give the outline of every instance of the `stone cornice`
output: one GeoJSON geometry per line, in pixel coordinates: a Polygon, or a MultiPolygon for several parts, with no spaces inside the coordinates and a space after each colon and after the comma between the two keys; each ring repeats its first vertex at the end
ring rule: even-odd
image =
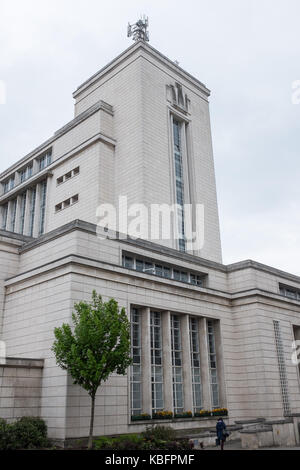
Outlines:
{"type": "Polygon", "coordinates": [[[79,86],[73,93],[73,97],[76,98],[83,92],[106,74],[111,71],[131,56],[138,50],[142,50],[158,60],[171,70],[178,74],[198,88],[208,97],[210,94],[210,90],[200,81],[171,60],[149,44],[141,40],[132,45],[120,54],[79,86]]]}
{"type": "MultiPolygon", "coordinates": [[[[160,255],[168,256],[183,261],[188,262],[200,267],[204,267],[220,271],[227,274],[246,269],[253,269],[261,271],[287,279],[300,284],[300,277],[272,267],[251,260],[247,260],[228,265],[225,265],[189,254],[180,252],[174,249],[170,248],[145,240],[139,239],[135,240],[128,238],[122,239],[117,232],[113,238],[125,246],[127,245],[128,252],[130,247],[135,247],[144,249],[160,255]]],[[[98,227],[94,224],[77,219],[52,231],[47,233],[32,241],[23,245],[20,249],[20,253],[27,251],[39,245],[46,243],[51,240],[72,231],[77,230],[88,232],[96,235],[98,232],[98,227]]]]}
{"type": "MultiPolygon", "coordinates": [[[[113,115],[113,107],[101,100],[92,106],[69,122],[64,126],[54,133],[55,134],[31,152],[11,166],[6,170],[0,174],[0,180],[8,177],[10,173],[17,170],[21,166],[26,164],[30,159],[38,157],[42,153],[44,152],[59,138],[87,119],[100,110],[102,110],[112,115],[113,115]]],[[[53,164],[56,162],[54,160],[53,164]]],[[[51,165],[49,168],[53,166],[51,165]]]]}

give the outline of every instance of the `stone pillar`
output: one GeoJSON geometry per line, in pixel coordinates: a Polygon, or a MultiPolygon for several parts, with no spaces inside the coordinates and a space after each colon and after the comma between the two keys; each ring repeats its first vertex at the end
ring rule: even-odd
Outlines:
{"type": "MultiPolygon", "coordinates": [[[[12,230],[11,224],[13,216],[13,207],[15,199],[14,200],[10,200],[8,203],[8,210],[7,225],[6,229],[9,231],[15,231],[16,229],[16,223],[15,221],[15,226],[12,230]]],[[[16,210],[16,222],[17,220],[17,208],[16,210]]]]}
{"type": "Polygon", "coordinates": [[[142,351],[141,355],[142,375],[142,409],[143,413],[147,413],[152,415],[152,400],[151,377],[151,355],[150,332],[150,308],[145,308],[141,310],[141,337],[142,351]]]}
{"type": "Polygon", "coordinates": [[[33,237],[38,237],[39,235],[40,214],[40,210],[41,192],[41,185],[39,184],[37,184],[36,189],[36,193],[35,212],[34,222],[33,231],[33,237]]]}
{"type": "Polygon", "coordinates": [[[225,379],[224,360],[223,348],[222,344],[221,335],[221,326],[220,321],[214,321],[215,341],[216,352],[217,368],[217,373],[219,389],[219,393],[220,407],[227,407],[226,400],[226,383],[225,379]]]}
{"type": "Polygon", "coordinates": [[[184,411],[193,411],[193,401],[192,378],[191,359],[190,346],[189,323],[189,315],[181,315],[181,332],[182,354],[182,361],[183,379],[184,401],[184,411]]]}
{"type": "Polygon", "coordinates": [[[172,367],[171,344],[171,329],[170,312],[168,311],[162,313],[162,336],[163,358],[163,363],[164,385],[164,409],[168,411],[173,411],[173,388],[172,367]]]}
{"type": "Polygon", "coordinates": [[[22,199],[22,195],[18,195],[17,198],[16,216],[15,227],[15,231],[16,233],[20,233],[20,223],[21,209],[22,199]]]}
{"type": "Polygon", "coordinates": [[[211,393],[210,378],[209,355],[208,349],[207,328],[207,323],[206,318],[199,318],[199,330],[200,352],[201,379],[202,383],[202,392],[203,408],[211,410],[211,393]]]}
{"type": "Polygon", "coordinates": [[[26,235],[29,235],[29,229],[30,217],[30,213],[31,197],[32,191],[28,189],[26,193],[26,206],[25,210],[24,227],[24,232],[22,232],[26,235]]]}
{"type": "Polygon", "coordinates": [[[38,159],[35,158],[33,161],[33,167],[32,174],[34,175],[39,172],[39,163],[38,159]]]}

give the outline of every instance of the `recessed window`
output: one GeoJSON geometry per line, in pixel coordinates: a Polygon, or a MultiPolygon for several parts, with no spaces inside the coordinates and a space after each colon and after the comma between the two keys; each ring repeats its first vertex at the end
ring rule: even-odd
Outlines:
{"type": "Polygon", "coordinates": [[[152,262],[148,259],[143,259],[140,257],[136,257],[133,255],[125,253],[127,254],[123,254],[123,266],[127,268],[134,269],[138,272],[143,272],[143,273],[152,275],[167,279],[173,280],[189,284],[200,287],[204,287],[204,280],[205,274],[197,274],[193,272],[183,271],[180,270],[176,267],[168,266],[152,262]]]}
{"type": "Polygon", "coordinates": [[[300,300],[300,290],[289,286],[279,285],[279,290],[280,294],[284,296],[293,300],[300,300]]]}
{"type": "Polygon", "coordinates": [[[20,183],[22,183],[31,177],[33,172],[33,165],[32,163],[30,164],[19,171],[20,179],[20,183]]]}
{"type": "Polygon", "coordinates": [[[38,158],[39,165],[39,169],[40,171],[42,170],[51,164],[52,159],[52,155],[51,150],[50,150],[42,156],[38,158]]]}
{"type": "Polygon", "coordinates": [[[55,206],[55,212],[58,212],[64,209],[68,208],[73,205],[79,201],[79,195],[77,194],[72,197],[65,200],[63,202],[56,205],[55,206]]]}
{"type": "Polygon", "coordinates": [[[59,185],[67,181],[76,176],[80,173],[80,168],[79,166],[74,169],[61,176],[56,180],[57,184],[58,185],[59,185]]]}
{"type": "Polygon", "coordinates": [[[15,177],[14,175],[12,176],[7,180],[3,183],[4,194],[5,193],[9,191],[14,188],[15,184],[15,177]]]}

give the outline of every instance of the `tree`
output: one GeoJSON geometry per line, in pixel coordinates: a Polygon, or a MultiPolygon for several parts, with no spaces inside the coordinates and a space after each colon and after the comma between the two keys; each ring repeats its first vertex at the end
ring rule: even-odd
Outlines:
{"type": "Polygon", "coordinates": [[[130,324],[124,308],[119,311],[118,303],[113,299],[103,303],[102,297],[93,290],[92,297],[92,302],[78,302],[74,307],[76,313],[72,312],[73,332],[69,324],[64,324],[60,327],[54,329],[55,339],[52,349],[56,358],[56,363],[70,374],[75,384],[79,384],[87,391],[91,398],[91,413],[88,449],[92,449],[93,437],[95,399],[96,393],[101,384],[105,382],[113,372],[124,376],[127,369],[132,362],[130,355],[130,324]]]}

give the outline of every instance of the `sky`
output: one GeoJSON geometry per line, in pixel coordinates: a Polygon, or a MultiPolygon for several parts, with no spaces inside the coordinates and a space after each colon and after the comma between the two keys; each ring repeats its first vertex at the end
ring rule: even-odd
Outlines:
{"type": "Polygon", "coordinates": [[[300,276],[300,101],[295,94],[300,86],[300,0],[187,0],[183,3],[169,0],[106,0],[0,0],[0,100],[4,86],[6,99],[0,106],[0,172],[35,148],[74,116],[72,93],[79,85],[125,49],[131,45],[131,39],[127,37],[127,22],[135,23],[143,13],[149,16],[150,44],[200,80],[211,90],[210,107],[223,257],[224,264],[250,259],[296,274],[300,276]]]}

